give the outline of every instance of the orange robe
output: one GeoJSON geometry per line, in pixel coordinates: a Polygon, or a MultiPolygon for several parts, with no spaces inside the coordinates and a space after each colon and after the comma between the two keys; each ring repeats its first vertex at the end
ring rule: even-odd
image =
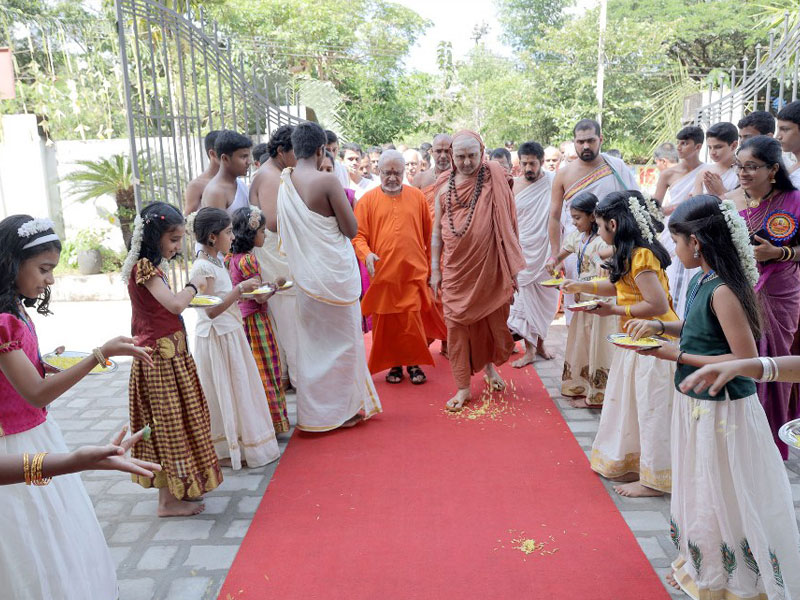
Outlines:
{"type": "MultiPolygon", "coordinates": [[[[435,199],[439,186],[436,181],[434,184],[421,188],[428,206],[432,222],[435,217],[435,199]]],[[[434,308],[438,314],[438,318],[444,323],[444,318],[443,305],[441,295],[438,297],[434,298],[434,308]]],[[[445,336],[441,338],[437,337],[434,339],[440,339],[446,341],[446,328],[445,330],[445,336]]]]}
{"type": "Polygon", "coordinates": [[[388,196],[379,187],[367,192],[356,205],[355,214],[358,224],[358,232],[353,241],[357,256],[363,263],[371,252],[381,259],[375,263],[375,274],[362,301],[362,314],[373,316],[373,341],[368,364],[372,374],[394,366],[434,364],[428,345],[428,338],[443,338],[446,334],[444,323],[438,316],[433,305],[432,293],[428,287],[432,222],[424,196],[418,189],[406,185],[398,196],[388,196]]]}
{"type": "MultiPolygon", "coordinates": [[[[514,342],[507,326],[507,320],[515,286],[514,278],[526,265],[518,237],[514,199],[507,175],[499,164],[483,160],[484,182],[470,224],[461,238],[451,231],[447,210],[448,189],[444,186],[439,195],[443,249],[442,258],[442,292],[445,320],[448,331],[448,356],[458,389],[469,388],[471,375],[489,363],[500,365],[508,359],[513,350],[514,342]]],[[[476,188],[478,169],[475,174],[457,186],[456,193],[460,202],[469,203],[476,188]]],[[[453,198],[450,204],[454,229],[458,232],[464,226],[469,211],[453,198]]],[[[463,131],[456,134],[453,139],[466,135],[473,137],[483,144],[476,133],[463,131]]],[[[443,184],[444,174],[436,184],[443,184]]]]}

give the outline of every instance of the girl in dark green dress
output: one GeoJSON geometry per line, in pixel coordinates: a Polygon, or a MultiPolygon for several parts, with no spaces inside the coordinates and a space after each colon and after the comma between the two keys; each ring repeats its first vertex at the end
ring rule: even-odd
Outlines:
{"type": "Polygon", "coordinates": [[[671,436],[673,477],[671,535],[678,552],[669,581],[693,598],[800,598],[800,543],[788,477],[751,378],[733,377],[718,396],[692,389],[681,392],[680,383],[702,366],[731,360],[756,357],[761,327],[758,306],[753,288],[758,276],[746,226],[732,202],[703,194],[681,204],[672,215],[669,226],[679,259],[687,269],[701,268],[688,287],[684,321],[675,323],[635,320],[628,325],[632,337],[665,333],[680,336],[680,345],[665,345],[649,354],[677,362],[671,436]]]}

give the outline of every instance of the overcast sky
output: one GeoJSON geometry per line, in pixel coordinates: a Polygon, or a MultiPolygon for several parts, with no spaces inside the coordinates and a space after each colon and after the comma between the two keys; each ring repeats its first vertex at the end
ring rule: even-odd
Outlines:
{"type": "MultiPolygon", "coordinates": [[[[440,41],[451,41],[453,46],[455,60],[461,59],[474,43],[470,36],[475,25],[486,22],[490,28],[488,36],[484,41],[497,52],[508,56],[512,55],[512,50],[501,42],[502,30],[497,18],[494,0],[392,0],[413,10],[434,23],[417,43],[406,60],[406,64],[409,68],[433,73],[437,70],[436,57],[436,47],[440,41]]],[[[578,12],[586,8],[597,4],[599,0],[577,0],[576,5],[572,10],[578,12]]]]}
{"type": "Polygon", "coordinates": [[[510,54],[511,50],[503,46],[499,39],[502,32],[496,16],[494,0],[393,0],[411,9],[434,23],[412,50],[406,62],[407,66],[413,69],[429,72],[437,71],[436,58],[436,47],[440,41],[450,41],[453,45],[454,56],[456,60],[462,57],[475,42],[470,38],[474,26],[486,22],[490,28],[486,42],[504,54],[510,54]]]}

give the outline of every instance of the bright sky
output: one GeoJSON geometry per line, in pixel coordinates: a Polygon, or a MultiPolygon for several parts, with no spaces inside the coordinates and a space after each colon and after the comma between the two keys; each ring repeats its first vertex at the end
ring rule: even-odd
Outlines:
{"type": "MultiPolygon", "coordinates": [[[[489,33],[485,40],[488,46],[498,53],[507,56],[512,56],[512,49],[501,42],[502,29],[496,15],[496,4],[494,0],[392,0],[413,10],[434,23],[412,49],[406,63],[408,68],[432,73],[437,71],[436,48],[440,41],[450,41],[453,45],[454,60],[460,60],[475,43],[470,37],[474,26],[486,22],[489,26],[489,33]]],[[[597,4],[599,0],[576,0],[575,6],[567,12],[579,12],[597,4]]]]}
{"type": "Polygon", "coordinates": [[[495,4],[493,0],[393,0],[413,10],[434,23],[415,45],[406,61],[406,65],[411,69],[434,73],[437,69],[436,58],[436,47],[440,41],[452,41],[455,60],[461,59],[475,42],[470,38],[474,26],[486,22],[489,26],[489,33],[485,39],[488,45],[503,54],[510,55],[512,50],[498,41],[502,33],[496,14],[495,4]]]}

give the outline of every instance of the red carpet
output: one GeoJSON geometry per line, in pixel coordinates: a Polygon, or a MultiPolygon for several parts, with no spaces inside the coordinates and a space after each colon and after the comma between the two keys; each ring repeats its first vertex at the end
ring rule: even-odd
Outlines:
{"type": "MultiPolygon", "coordinates": [[[[426,370],[430,381],[424,386],[412,386],[407,377],[401,385],[387,385],[380,373],[375,379],[385,412],[356,428],[318,435],[295,432],[221,590],[221,599],[368,599],[372,600],[417,599],[655,599],[670,598],[659,580],[532,368],[521,372],[506,366],[501,373],[512,386],[495,409],[473,419],[449,417],[441,409],[454,390],[448,364],[437,355],[438,368],[426,370]],[[536,551],[525,555],[514,540],[526,540],[536,551]]],[[[479,393],[483,382],[475,376],[472,391],[479,393]]]]}

